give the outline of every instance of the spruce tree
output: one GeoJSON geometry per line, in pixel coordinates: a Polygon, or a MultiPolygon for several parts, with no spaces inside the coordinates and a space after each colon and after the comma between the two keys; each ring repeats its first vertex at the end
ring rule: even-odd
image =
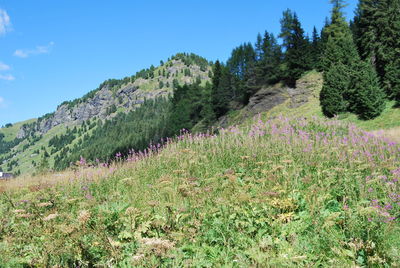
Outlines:
{"type": "Polygon", "coordinates": [[[254,75],[254,70],[256,63],[256,52],[253,47],[251,43],[246,43],[241,45],[233,50],[231,56],[227,62],[227,66],[233,78],[233,82],[232,86],[231,97],[233,100],[237,101],[242,104],[246,104],[249,98],[252,93],[253,89],[248,87],[250,80],[252,80],[254,75]]]}
{"type": "Polygon", "coordinates": [[[320,93],[320,102],[323,114],[328,117],[333,117],[342,113],[346,112],[348,105],[344,98],[343,92],[347,92],[350,84],[350,78],[347,67],[343,64],[339,62],[331,67],[328,71],[324,72],[324,82],[323,87],[320,93]]]}
{"type": "Polygon", "coordinates": [[[283,45],[286,50],[284,58],[285,69],[284,74],[285,79],[286,83],[290,86],[295,86],[296,82],[301,76],[304,72],[311,69],[311,59],[309,45],[310,47],[309,40],[305,36],[299,20],[297,14],[288,9],[283,13],[283,17],[281,20],[281,33],[279,37],[283,39],[283,45]]]}
{"type": "Polygon", "coordinates": [[[358,63],[360,59],[355,45],[353,40],[352,33],[347,22],[343,14],[344,2],[343,0],[333,0],[333,7],[330,24],[325,28],[323,35],[327,40],[326,42],[322,59],[322,67],[323,71],[328,71],[332,65],[334,65],[338,62],[340,62],[347,66],[351,67],[353,65],[358,63]]]}
{"type": "Polygon", "coordinates": [[[311,49],[310,55],[311,57],[311,67],[314,69],[318,69],[318,67],[320,60],[322,52],[322,41],[320,36],[315,26],[314,25],[312,36],[312,40],[310,49],[311,49]]]}
{"type": "Polygon", "coordinates": [[[380,88],[379,80],[376,73],[374,69],[370,63],[360,62],[357,67],[355,74],[352,80],[355,95],[356,99],[354,110],[360,119],[367,120],[375,118],[381,114],[385,107],[385,98],[386,96],[384,90],[380,88]]]}
{"type": "Polygon", "coordinates": [[[353,40],[351,31],[344,17],[342,10],[344,6],[344,1],[340,0],[332,0],[333,6],[331,22],[324,30],[324,34],[327,39],[322,59],[322,68],[324,72],[324,85],[320,97],[320,103],[325,115],[329,117],[347,111],[354,112],[355,103],[357,102],[351,80],[354,75],[354,70],[360,60],[356,47],[353,40]],[[336,104],[332,104],[340,98],[336,95],[340,93],[343,100],[336,104]],[[338,72],[336,74],[332,73],[332,69],[338,72]],[[326,92],[332,89],[332,93],[326,92]],[[334,81],[338,83],[336,87],[334,81]]]}
{"type": "Polygon", "coordinates": [[[396,106],[400,107],[400,58],[398,57],[397,57],[385,67],[385,73],[384,82],[383,84],[385,89],[390,92],[392,98],[396,100],[396,106]]]}
{"type": "Polygon", "coordinates": [[[266,31],[260,45],[258,45],[260,41],[257,37],[256,49],[257,47],[257,51],[261,51],[256,55],[260,55],[257,63],[254,70],[255,74],[256,84],[259,86],[273,84],[279,82],[282,77],[280,68],[282,63],[282,53],[281,48],[273,34],[270,34],[266,31]]]}
{"type": "Polygon", "coordinates": [[[400,64],[396,61],[400,56],[400,0],[360,0],[356,15],[354,19],[354,23],[353,30],[360,54],[363,59],[368,60],[372,63],[376,70],[382,85],[385,89],[389,97],[393,98],[397,98],[400,86],[398,75],[400,72],[400,64]]]}
{"type": "Polygon", "coordinates": [[[228,110],[229,101],[230,81],[230,76],[229,72],[226,67],[220,64],[219,60],[217,60],[213,68],[213,73],[211,93],[211,100],[212,108],[216,117],[219,117],[225,114],[228,110]]]}
{"type": "Polygon", "coordinates": [[[210,126],[216,121],[216,117],[212,104],[212,85],[209,83],[207,83],[204,89],[202,98],[201,103],[202,101],[202,109],[200,115],[203,121],[203,125],[206,127],[210,126]]]}
{"type": "Polygon", "coordinates": [[[263,58],[263,38],[260,33],[258,33],[257,38],[255,45],[256,60],[259,61],[263,58]]]}
{"type": "Polygon", "coordinates": [[[382,25],[385,25],[384,29],[380,38],[383,40],[383,49],[378,51],[378,57],[382,58],[383,64],[387,63],[384,68],[385,73],[383,79],[385,88],[387,93],[397,101],[397,104],[400,104],[400,0],[386,0],[381,4],[386,4],[384,9],[388,11],[381,15],[386,16],[379,19],[389,23],[382,23],[382,25]]]}

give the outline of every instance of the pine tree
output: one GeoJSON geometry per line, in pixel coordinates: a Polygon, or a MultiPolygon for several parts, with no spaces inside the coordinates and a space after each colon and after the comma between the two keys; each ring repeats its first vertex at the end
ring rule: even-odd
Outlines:
{"type": "Polygon", "coordinates": [[[219,61],[217,60],[213,68],[213,73],[211,93],[211,98],[212,108],[214,112],[216,117],[219,117],[223,115],[228,111],[229,101],[230,82],[230,74],[228,70],[225,66],[221,65],[219,61]]]}
{"type": "Polygon", "coordinates": [[[343,92],[347,92],[350,84],[350,77],[346,66],[339,62],[339,63],[331,67],[328,71],[324,72],[324,82],[323,87],[320,94],[320,102],[323,114],[328,117],[333,117],[342,113],[346,112],[348,105],[344,98],[343,92]]]}
{"type": "Polygon", "coordinates": [[[331,21],[329,25],[324,30],[324,36],[327,40],[326,42],[322,59],[322,67],[323,71],[327,71],[330,67],[338,62],[340,62],[347,66],[351,67],[353,65],[358,63],[360,59],[355,45],[353,40],[351,31],[348,24],[345,19],[342,10],[344,6],[344,0],[333,0],[333,7],[331,21]]]}
{"type": "Polygon", "coordinates": [[[400,56],[400,0],[360,0],[354,22],[353,30],[355,38],[360,54],[363,59],[368,60],[372,63],[376,70],[382,85],[385,89],[389,97],[396,98],[399,94],[400,83],[398,77],[400,70],[400,64],[396,61],[400,56]]]}
{"type": "Polygon", "coordinates": [[[253,89],[248,87],[249,81],[253,78],[255,65],[256,65],[256,53],[251,43],[246,43],[241,45],[233,50],[230,57],[227,62],[227,67],[232,76],[231,99],[239,102],[242,104],[246,104],[251,94],[253,89]]]}
{"type": "Polygon", "coordinates": [[[375,118],[381,114],[385,107],[385,98],[386,96],[384,90],[380,88],[379,80],[376,73],[374,69],[369,62],[360,62],[357,67],[357,70],[352,80],[355,96],[357,100],[355,104],[354,111],[358,115],[360,119],[367,120],[375,118]]]}
{"type": "Polygon", "coordinates": [[[204,89],[203,95],[202,98],[202,102],[203,106],[200,115],[203,121],[203,125],[206,127],[210,126],[216,121],[216,117],[212,104],[212,85],[208,83],[207,83],[204,89]]]}
{"type": "Polygon", "coordinates": [[[297,14],[288,9],[283,13],[283,17],[281,20],[281,33],[279,37],[283,39],[283,45],[286,50],[284,60],[285,66],[285,70],[284,75],[286,83],[290,86],[295,86],[296,80],[298,80],[304,72],[311,69],[311,57],[309,53],[310,50],[309,47],[310,46],[309,41],[305,36],[299,20],[297,14]]]}
{"type": "Polygon", "coordinates": [[[315,26],[314,26],[312,35],[311,52],[311,65],[313,69],[318,69],[318,67],[320,60],[322,52],[322,41],[320,36],[315,26]]]}
{"type": "Polygon", "coordinates": [[[355,67],[360,61],[357,50],[352,39],[352,34],[342,12],[344,5],[342,0],[332,0],[333,6],[331,22],[324,30],[324,34],[327,39],[322,59],[322,69],[324,72],[324,85],[320,97],[320,102],[323,111],[326,116],[331,117],[340,113],[347,111],[353,112],[356,100],[351,81],[355,67]]]}
{"type": "Polygon", "coordinates": [[[273,34],[270,34],[266,31],[262,40],[260,44],[259,38],[257,38],[256,49],[258,55],[258,60],[255,66],[254,72],[255,72],[256,85],[260,86],[265,85],[273,84],[278,82],[282,77],[280,68],[282,63],[282,53],[281,48],[273,34]]]}

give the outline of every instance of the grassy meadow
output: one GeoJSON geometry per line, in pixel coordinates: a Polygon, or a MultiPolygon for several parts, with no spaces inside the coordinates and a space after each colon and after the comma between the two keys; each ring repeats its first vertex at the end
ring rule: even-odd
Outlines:
{"type": "Polygon", "coordinates": [[[400,226],[399,145],[376,134],[369,133],[347,122],[314,118],[279,118],[267,121],[256,117],[248,127],[222,129],[218,135],[185,133],[173,140],[169,140],[163,145],[153,145],[144,152],[138,152],[109,166],[88,167],[83,158],[79,167],[63,173],[21,178],[0,184],[0,262],[3,267],[247,267],[315,266],[330,267],[396,267],[400,265],[400,226]]]}

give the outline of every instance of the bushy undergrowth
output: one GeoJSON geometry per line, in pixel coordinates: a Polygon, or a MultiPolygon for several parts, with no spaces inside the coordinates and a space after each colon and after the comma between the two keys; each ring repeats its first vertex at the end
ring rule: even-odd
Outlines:
{"type": "MultiPolygon", "coordinates": [[[[154,267],[175,267],[318,266],[341,267],[368,266],[387,267],[400,265],[399,216],[400,211],[399,162],[399,146],[381,139],[343,122],[315,119],[289,119],[281,117],[272,121],[256,121],[247,131],[234,127],[220,131],[219,135],[193,135],[186,133],[164,146],[151,146],[151,150],[141,153],[135,153],[108,171],[113,173],[102,178],[77,172],[74,180],[50,187],[43,185],[16,190],[3,190],[0,201],[0,263],[5,267],[39,266],[69,267],[129,267],[133,266],[154,267]]],[[[93,174],[99,171],[92,168],[93,174]]]]}

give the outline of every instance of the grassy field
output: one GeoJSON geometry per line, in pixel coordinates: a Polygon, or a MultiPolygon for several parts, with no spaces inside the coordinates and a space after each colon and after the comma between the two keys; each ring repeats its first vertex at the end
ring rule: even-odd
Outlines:
{"type": "Polygon", "coordinates": [[[307,119],[279,117],[272,121],[257,119],[246,127],[221,130],[219,136],[184,134],[159,149],[155,146],[145,153],[137,153],[111,166],[89,167],[82,160],[82,167],[63,173],[37,177],[26,177],[1,184],[0,207],[0,262],[6,267],[133,267],[289,267],[298,266],[315,267],[396,267],[400,265],[400,225],[399,146],[368,133],[347,122],[313,118],[307,119]]]}

